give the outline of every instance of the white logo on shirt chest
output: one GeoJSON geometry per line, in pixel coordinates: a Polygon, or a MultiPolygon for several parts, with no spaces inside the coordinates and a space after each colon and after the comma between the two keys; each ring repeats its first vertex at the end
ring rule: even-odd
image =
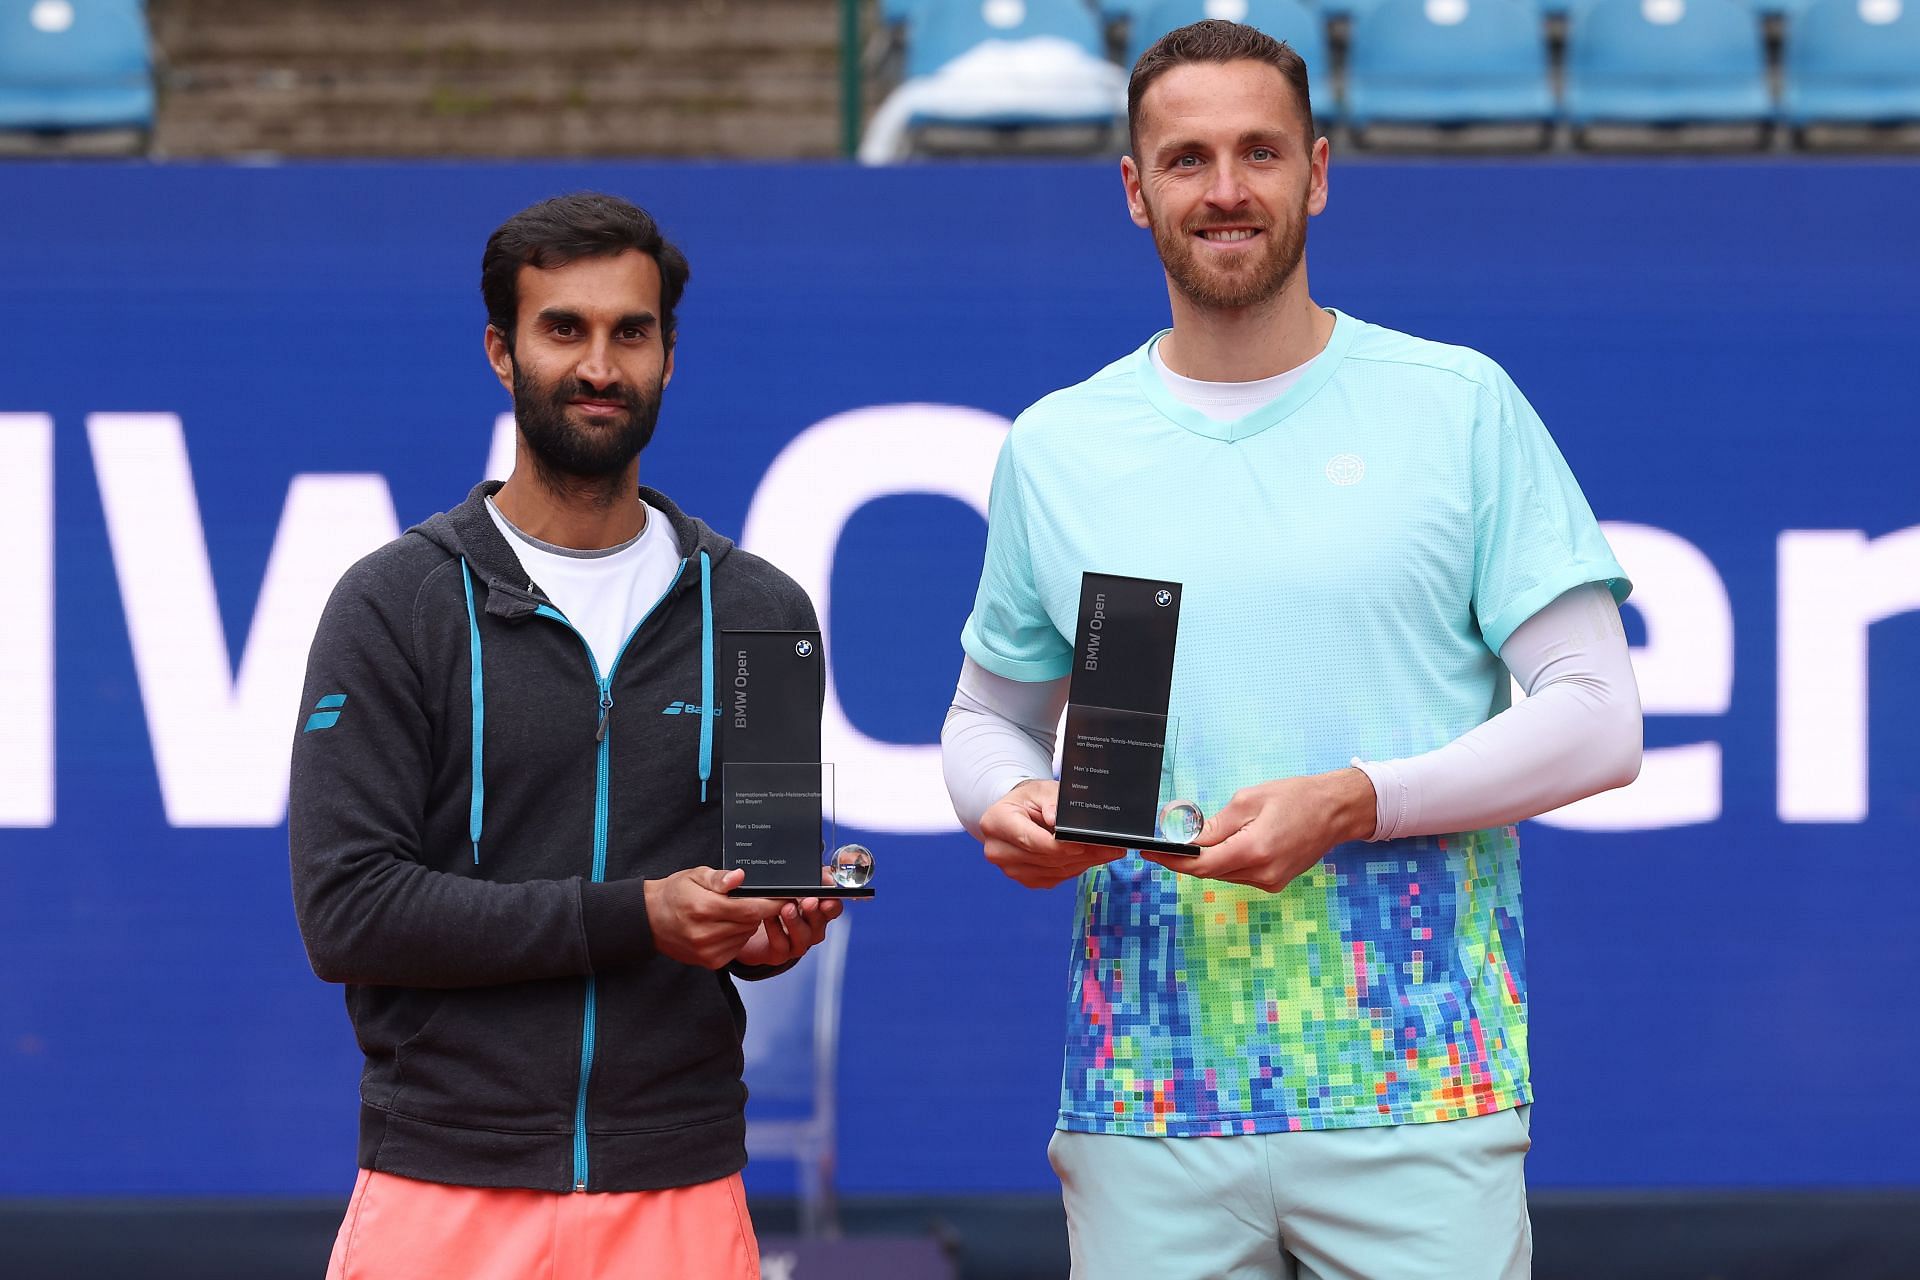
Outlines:
{"type": "Polygon", "coordinates": [[[1357,455],[1349,453],[1341,453],[1331,458],[1326,464],[1325,475],[1330,482],[1338,486],[1347,487],[1359,483],[1365,476],[1365,461],[1357,455]]]}

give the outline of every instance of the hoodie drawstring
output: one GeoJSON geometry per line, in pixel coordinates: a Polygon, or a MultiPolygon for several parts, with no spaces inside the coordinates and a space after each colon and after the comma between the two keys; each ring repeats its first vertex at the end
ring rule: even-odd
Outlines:
{"type": "Polygon", "coordinates": [[[701,802],[705,803],[707,796],[707,784],[712,772],[713,719],[719,714],[714,685],[714,648],[711,586],[711,561],[707,552],[700,551],[702,608],[702,708],[699,756],[699,775],[701,783],[701,802]]]}
{"type": "Polygon", "coordinates": [[[466,559],[462,556],[461,563],[470,636],[471,676],[471,738],[472,742],[470,828],[474,864],[479,865],[479,846],[483,823],[484,793],[483,764],[484,746],[484,694],[482,674],[482,648],[475,607],[472,576],[466,559]]]}

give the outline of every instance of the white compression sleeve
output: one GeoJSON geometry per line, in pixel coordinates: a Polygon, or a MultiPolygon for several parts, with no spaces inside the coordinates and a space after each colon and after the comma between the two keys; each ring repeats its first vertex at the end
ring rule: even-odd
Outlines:
{"type": "Polygon", "coordinates": [[[941,739],[943,772],[952,803],[964,827],[978,839],[980,818],[1018,783],[1035,778],[1051,778],[1056,731],[1067,697],[1069,679],[1027,683],[995,675],[968,658],[964,661],[953,702],[944,723],[941,739]]]}
{"type": "Polygon", "coordinates": [[[1389,763],[1354,761],[1371,779],[1377,796],[1377,827],[1373,840],[1474,830],[1508,825],[1631,781],[1638,775],[1642,748],[1642,719],[1638,693],[1618,609],[1605,585],[1594,582],[1564,593],[1515,629],[1499,654],[1529,697],[1441,748],[1389,763]]]}

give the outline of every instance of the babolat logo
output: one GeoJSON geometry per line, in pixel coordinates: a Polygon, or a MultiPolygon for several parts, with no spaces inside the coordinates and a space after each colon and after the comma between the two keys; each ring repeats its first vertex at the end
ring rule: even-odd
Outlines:
{"type": "Polygon", "coordinates": [[[309,732],[331,728],[338,722],[347,699],[346,694],[330,694],[319,699],[302,732],[309,732]]]}
{"type": "Polygon", "coordinates": [[[720,709],[703,707],[696,704],[691,704],[676,700],[663,709],[662,714],[667,715],[677,715],[684,714],[695,715],[699,714],[718,715],[720,709]]]}

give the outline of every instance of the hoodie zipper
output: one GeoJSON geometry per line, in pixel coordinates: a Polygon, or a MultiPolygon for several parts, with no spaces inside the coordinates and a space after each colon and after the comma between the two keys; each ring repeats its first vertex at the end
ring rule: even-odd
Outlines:
{"type": "MultiPolygon", "coordinates": [[[[606,676],[601,675],[591,646],[564,614],[550,604],[541,603],[534,612],[560,623],[580,639],[594,677],[597,693],[595,813],[591,881],[599,884],[605,881],[608,840],[608,806],[610,771],[610,713],[613,705],[612,684],[622,658],[646,623],[677,586],[688,562],[683,557],[671,581],[627,636],[606,676]]],[[[573,1144],[573,1191],[586,1192],[589,1176],[586,1112],[589,1085],[595,1054],[597,1011],[597,979],[590,974],[586,981],[578,1088],[576,1093],[573,1144]]]]}

